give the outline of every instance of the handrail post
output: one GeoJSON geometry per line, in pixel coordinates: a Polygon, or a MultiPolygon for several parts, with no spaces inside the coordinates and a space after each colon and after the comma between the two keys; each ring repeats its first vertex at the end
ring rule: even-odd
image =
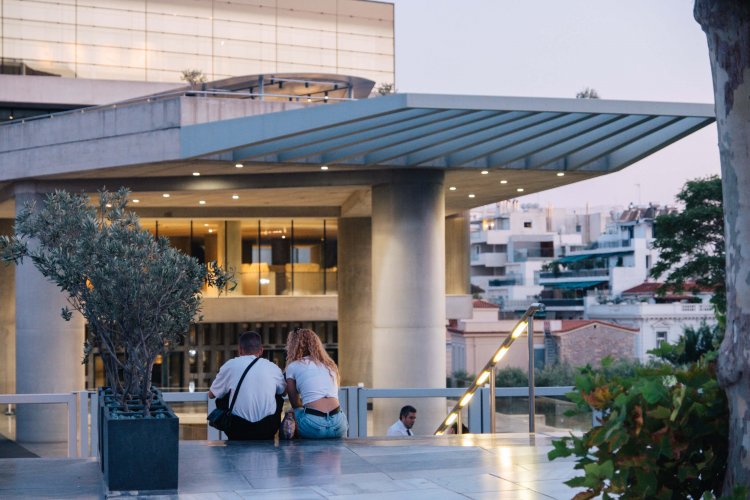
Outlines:
{"type": "Polygon", "coordinates": [[[463,434],[462,429],[463,426],[462,421],[462,411],[459,410],[457,414],[456,425],[456,435],[461,435],[463,434]]]}
{"type": "Polygon", "coordinates": [[[89,456],[100,458],[99,453],[100,448],[99,437],[99,406],[98,399],[99,397],[97,389],[91,393],[90,400],[90,413],[91,411],[90,420],[91,431],[90,438],[90,452],[89,456]]]}
{"type": "Polygon", "coordinates": [[[362,438],[367,436],[367,418],[368,414],[367,407],[367,390],[363,387],[357,387],[358,393],[357,402],[358,412],[357,410],[358,418],[357,422],[358,428],[358,437],[362,438]]]}
{"type": "MultiPolygon", "coordinates": [[[[222,439],[221,435],[221,431],[210,426],[207,421],[206,425],[207,429],[207,440],[213,441],[222,439]]],[[[212,398],[207,398],[207,416],[216,408],[216,399],[212,398]]]]}
{"type": "Polygon", "coordinates": [[[78,445],[77,438],[77,399],[75,391],[67,395],[68,427],[68,457],[73,458],[77,456],[78,445]]]}
{"type": "Polygon", "coordinates": [[[533,318],[534,314],[533,313],[528,316],[527,323],[528,349],[529,353],[528,374],[528,387],[529,409],[529,433],[535,433],[535,384],[534,361],[534,349],[533,326],[533,318]]]}
{"type": "Polygon", "coordinates": [[[344,406],[345,411],[349,424],[347,434],[347,438],[354,438],[359,437],[359,415],[358,408],[359,388],[355,386],[349,386],[342,388],[345,397],[344,406]]]}
{"type": "Polygon", "coordinates": [[[492,434],[496,433],[496,375],[495,368],[493,365],[490,369],[489,384],[489,429],[492,434]]]}
{"type": "Polygon", "coordinates": [[[84,458],[89,456],[89,392],[84,390],[85,391],[76,391],[78,399],[78,406],[77,410],[78,414],[78,421],[80,436],[80,446],[78,456],[80,458],[84,458]]]}

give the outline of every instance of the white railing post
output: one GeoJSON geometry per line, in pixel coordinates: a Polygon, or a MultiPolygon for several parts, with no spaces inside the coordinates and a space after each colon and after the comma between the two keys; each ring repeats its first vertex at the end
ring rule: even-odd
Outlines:
{"type": "Polygon", "coordinates": [[[75,393],[68,393],[66,399],[68,414],[68,457],[72,458],[77,456],[77,450],[78,446],[77,437],[77,398],[75,393]]]}
{"type": "Polygon", "coordinates": [[[496,370],[494,366],[490,368],[489,385],[489,432],[493,434],[496,433],[496,370]]]}
{"type": "Polygon", "coordinates": [[[352,438],[359,437],[359,413],[358,409],[359,387],[350,386],[341,388],[341,393],[343,397],[342,401],[344,410],[349,424],[347,437],[352,438]]]}
{"type": "Polygon", "coordinates": [[[368,399],[367,394],[368,390],[364,388],[358,388],[357,409],[357,415],[358,437],[362,438],[367,436],[367,403],[368,399]]]}
{"type": "Polygon", "coordinates": [[[99,414],[98,392],[96,390],[90,393],[90,452],[89,457],[96,457],[100,459],[99,454],[99,414]]]}
{"type": "Polygon", "coordinates": [[[533,313],[528,316],[527,323],[528,348],[529,352],[528,373],[528,387],[529,409],[529,433],[535,433],[535,386],[534,357],[533,319],[534,314],[533,313]]]}
{"type": "MultiPolygon", "coordinates": [[[[221,440],[222,438],[221,431],[210,426],[207,420],[206,424],[207,428],[207,440],[221,440]]],[[[216,398],[208,398],[207,403],[207,416],[216,408],[216,398]]]]}
{"type": "Polygon", "coordinates": [[[89,399],[87,391],[76,391],[78,421],[79,439],[78,457],[89,457],[89,399]]]}

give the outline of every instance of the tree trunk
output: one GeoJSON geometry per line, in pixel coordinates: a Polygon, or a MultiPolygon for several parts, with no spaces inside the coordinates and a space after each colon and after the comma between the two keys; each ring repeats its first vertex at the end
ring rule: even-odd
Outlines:
{"type": "Polygon", "coordinates": [[[726,333],[720,349],[718,364],[719,383],[726,390],[730,410],[729,453],[723,493],[729,494],[734,486],[750,486],[750,3],[746,0],[695,0],[694,15],[707,37],[713,80],[723,187],[727,272],[727,310],[726,333]]]}

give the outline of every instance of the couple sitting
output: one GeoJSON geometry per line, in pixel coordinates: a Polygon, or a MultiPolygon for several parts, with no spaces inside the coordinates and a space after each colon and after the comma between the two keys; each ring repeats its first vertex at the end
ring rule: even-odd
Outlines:
{"type": "Polygon", "coordinates": [[[297,436],[304,438],[336,438],[345,436],[348,426],[347,419],[339,407],[338,394],[338,370],[335,363],[326,352],[318,336],[311,329],[295,328],[288,336],[286,348],[287,360],[285,377],[275,363],[261,357],[263,350],[261,336],[255,331],[244,332],[239,338],[239,356],[228,361],[221,367],[209,391],[209,398],[222,397],[228,393],[234,398],[235,387],[240,386],[233,408],[231,429],[226,433],[229,440],[260,440],[273,439],[279,429],[283,402],[282,396],[286,391],[293,409],[285,418],[283,433],[286,438],[297,436]],[[247,376],[240,382],[244,372],[247,376]]]}

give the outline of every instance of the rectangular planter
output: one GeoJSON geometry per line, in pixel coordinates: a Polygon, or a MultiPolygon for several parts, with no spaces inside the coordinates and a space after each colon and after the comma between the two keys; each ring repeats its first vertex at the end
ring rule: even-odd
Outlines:
{"type": "Polygon", "coordinates": [[[105,484],[109,491],[146,491],[169,490],[176,493],[178,485],[179,420],[169,407],[164,404],[160,397],[160,416],[147,418],[116,418],[117,410],[106,404],[104,395],[100,388],[100,457],[105,484]]]}

